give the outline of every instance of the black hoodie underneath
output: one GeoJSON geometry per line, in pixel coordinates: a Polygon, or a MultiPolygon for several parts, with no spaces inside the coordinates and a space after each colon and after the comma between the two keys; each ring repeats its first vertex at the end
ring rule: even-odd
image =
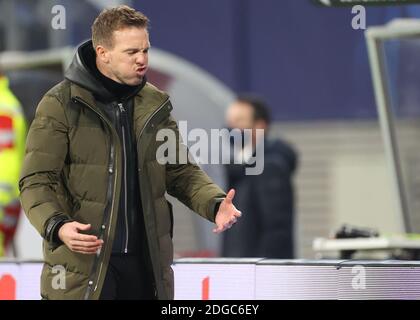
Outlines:
{"type": "Polygon", "coordinates": [[[133,126],[133,115],[134,97],[144,86],[146,82],[145,76],[139,86],[131,86],[118,83],[102,74],[96,66],[96,56],[91,41],[87,41],[80,46],[70,66],[65,74],[66,79],[90,91],[93,95],[98,105],[113,125],[119,136],[122,148],[122,180],[117,223],[112,252],[114,254],[138,254],[143,251],[145,242],[143,216],[138,179],[137,170],[137,154],[135,136],[133,126]]]}

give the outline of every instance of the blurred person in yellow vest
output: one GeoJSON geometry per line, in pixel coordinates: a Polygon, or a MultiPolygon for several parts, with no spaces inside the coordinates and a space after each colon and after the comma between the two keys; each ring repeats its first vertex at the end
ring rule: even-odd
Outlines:
{"type": "Polygon", "coordinates": [[[6,249],[12,242],[16,229],[19,217],[20,209],[18,182],[24,153],[26,130],[26,124],[23,112],[20,104],[18,100],[11,91],[9,87],[9,81],[0,69],[0,257],[5,255],[6,249]]]}

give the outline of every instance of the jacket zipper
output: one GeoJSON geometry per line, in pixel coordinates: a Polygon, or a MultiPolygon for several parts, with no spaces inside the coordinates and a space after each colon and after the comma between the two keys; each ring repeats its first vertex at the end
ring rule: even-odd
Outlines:
{"type": "MultiPolygon", "coordinates": [[[[111,136],[110,149],[110,153],[108,169],[109,175],[108,184],[107,201],[110,201],[114,192],[114,188],[116,181],[116,174],[114,174],[114,182],[113,184],[111,178],[114,171],[114,159],[115,147],[112,141],[113,140],[111,136]]],[[[72,98],[77,102],[78,102],[87,107],[93,111],[107,124],[111,131],[113,130],[111,125],[109,124],[107,119],[104,117],[97,111],[87,103],[79,97],[72,98]]],[[[89,299],[89,294],[90,296],[91,291],[96,291],[97,287],[97,283],[92,290],[93,284],[93,280],[89,280],[88,287],[84,298],[85,300],[89,299]]],[[[103,263],[100,263],[98,275],[97,279],[100,278],[103,267],[103,263]]],[[[112,206],[110,210],[111,214],[109,221],[112,221],[113,209],[114,204],[112,200],[111,202],[112,206]]],[[[97,254],[95,258],[94,265],[98,262],[100,254],[97,254]]],[[[110,231],[111,229],[108,225],[107,239],[109,239],[110,231]]],[[[105,226],[103,224],[102,228],[105,226]]]]}
{"type": "MultiPolygon", "coordinates": [[[[150,122],[153,118],[165,105],[169,101],[168,97],[158,108],[147,120],[137,137],[137,141],[140,142],[140,138],[145,129],[150,122]]],[[[110,127],[111,131],[113,130],[112,126],[108,122],[108,120],[104,117],[97,111],[87,103],[79,97],[74,97],[73,99],[78,102],[84,105],[93,111],[110,127]]],[[[113,172],[114,152],[114,145],[111,138],[111,150],[110,157],[109,172],[111,173],[113,172]]],[[[109,179],[109,184],[112,189],[111,193],[109,186],[108,189],[107,198],[110,199],[110,195],[112,195],[114,191],[114,186],[116,182],[116,175],[114,175],[114,182],[115,183],[111,184],[111,179],[109,179]]],[[[90,292],[92,291],[93,281],[90,280],[89,283],[88,288],[85,295],[85,300],[89,299],[90,292]]],[[[100,268],[97,279],[99,279],[102,271],[103,263],[101,263],[100,268]]],[[[111,229],[108,225],[108,231],[107,235],[109,239],[110,232],[111,229]]],[[[113,208],[111,208],[111,212],[110,221],[112,221],[113,208]]],[[[96,261],[100,258],[98,254],[95,259],[96,261]]],[[[93,290],[94,292],[97,288],[97,283],[93,290]]],[[[112,207],[114,204],[112,201],[112,207]]]]}
{"type": "MultiPolygon", "coordinates": [[[[128,252],[129,230],[128,222],[127,201],[127,192],[128,194],[127,185],[127,158],[126,147],[125,128],[121,121],[122,133],[123,144],[124,162],[124,191],[125,189],[124,196],[125,196],[124,203],[125,223],[126,231],[126,235],[124,253],[128,252]]],[[[121,114],[125,114],[126,111],[122,103],[119,103],[118,105],[121,114]]]]}
{"type": "MultiPolygon", "coordinates": [[[[138,146],[140,143],[140,139],[142,135],[142,134],[147,126],[153,118],[166,104],[169,100],[169,98],[167,98],[156,110],[156,111],[152,113],[152,114],[147,120],[145,123],[145,124],[137,136],[137,140],[138,146]]],[[[153,283],[155,297],[158,297],[158,293],[155,282],[154,284],[153,283]]],[[[152,270],[154,277],[154,278],[156,282],[157,276],[155,273],[153,266],[153,262],[151,261],[152,266],[152,270]]],[[[147,235],[147,227],[146,230],[146,241],[149,242],[147,235]]],[[[140,175],[140,165],[138,168],[139,172],[139,177],[140,175]]],[[[140,177],[139,179],[139,184],[141,187],[140,177]]]]}

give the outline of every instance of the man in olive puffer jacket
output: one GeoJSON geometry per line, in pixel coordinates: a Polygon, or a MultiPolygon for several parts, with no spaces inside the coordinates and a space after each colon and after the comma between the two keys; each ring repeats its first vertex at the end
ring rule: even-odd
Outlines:
{"type": "MultiPolygon", "coordinates": [[[[149,47],[148,18],[126,5],[102,11],[92,26],[92,39],[79,47],[63,81],[47,92],[39,104],[27,137],[26,154],[20,181],[21,202],[28,218],[44,239],[44,266],[41,278],[41,295],[45,299],[172,299],[174,294],[172,265],[173,259],[172,228],[173,219],[170,205],[165,198],[165,191],[177,198],[194,211],[216,224],[215,232],[221,232],[232,226],[241,214],[232,203],[234,189],[226,195],[196,164],[173,163],[162,164],[156,160],[156,152],[162,142],[157,141],[156,134],[160,129],[171,129],[179,140],[177,124],[170,114],[172,107],[168,95],[146,81],[149,47]],[[57,265],[65,269],[65,281],[57,285],[57,265]]],[[[183,145],[177,143],[177,153],[181,154],[183,145]]]]}

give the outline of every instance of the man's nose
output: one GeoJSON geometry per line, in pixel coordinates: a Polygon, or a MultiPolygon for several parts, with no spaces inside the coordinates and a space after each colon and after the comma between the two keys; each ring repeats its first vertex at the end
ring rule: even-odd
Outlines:
{"type": "Polygon", "coordinates": [[[136,63],[142,65],[143,65],[147,63],[147,59],[145,54],[140,53],[136,58],[136,63]]]}

